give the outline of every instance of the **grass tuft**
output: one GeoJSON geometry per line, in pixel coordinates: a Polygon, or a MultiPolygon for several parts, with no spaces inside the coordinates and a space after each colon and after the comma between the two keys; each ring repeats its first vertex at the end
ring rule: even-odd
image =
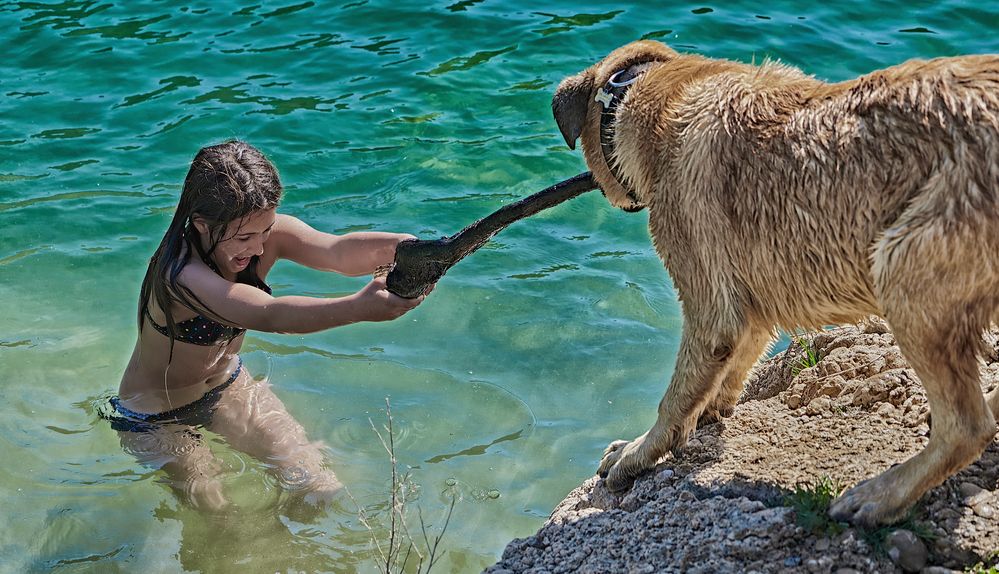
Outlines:
{"type": "Polygon", "coordinates": [[[798,525],[814,534],[830,537],[840,534],[847,528],[846,524],[835,521],[828,516],[828,512],[831,502],[844,491],[844,487],[838,482],[825,475],[812,484],[802,484],[796,485],[794,491],[786,496],[784,503],[795,511],[796,521],[798,525]]]}
{"type": "Polygon", "coordinates": [[[999,554],[999,550],[995,550],[985,556],[985,560],[967,568],[964,573],[971,574],[999,574],[999,554]]]}
{"type": "MultiPolygon", "coordinates": [[[[784,503],[795,511],[796,523],[803,528],[818,536],[834,537],[842,533],[851,525],[836,521],[829,517],[828,512],[831,504],[845,489],[842,484],[825,475],[814,483],[796,486],[793,492],[785,496],[784,503]]],[[[929,523],[916,520],[919,507],[914,507],[902,521],[872,529],[857,527],[856,532],[877,554],[886,555],[888,550],[886,544],[888,536],[895,530],[907,530],[928,544],[938,538],[929,523]]],[[[981,570],[972,570],[973,574],[999,574],[995,569],[985,569],[984,565],[981,570]]]]}
{"type": "Polygon", "coordinates": [[[792,343],[801,348],[804,354],[791,368],[792,377],[796,377],[802,371],[818,364],[821,359],[819,352],[814,346],[811,341],[803,337],[791,335],[792,343]]]}

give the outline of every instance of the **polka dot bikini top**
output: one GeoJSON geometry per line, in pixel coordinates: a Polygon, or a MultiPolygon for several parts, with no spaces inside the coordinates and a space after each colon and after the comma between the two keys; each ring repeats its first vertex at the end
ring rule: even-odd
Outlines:
{"type": "MultiPolygon", "coordinates": [[[[206,346],[214,345],[223,341],[227,343],[244,333],[245,329],[220,323],[200,314],[192,318],[176,323],[175,341],[206,346]]],[[[242,272],[236,280],[252,285],[271,295],[271,288],[256,276],[255,270],[257,258],[255,256],[248,267],[255,281],[243,281],[242,272]]],[[[150,325],[158,332],[169,337],[168,327],[157,324],[150,314],[148,304],[143,311],[150,325]]],[[[217,268],[207,259],[207,264],[218,273],[217,268]]]]}
{"type": "MultiPolygon", "coordinates": [[[[175,340],[182,342],[207,346],[216,344],[223,341],[228,342],[244,333],[245,329],[219,323],[201,315],[198,315],[190,319],[177,323],[175,340]]],[[[150,325],[158,332],[169,337],[169,332],[166,326],[159,325],[155,322],[150,314],[147,306],[145,310],[146,317],[150,325]]]]}

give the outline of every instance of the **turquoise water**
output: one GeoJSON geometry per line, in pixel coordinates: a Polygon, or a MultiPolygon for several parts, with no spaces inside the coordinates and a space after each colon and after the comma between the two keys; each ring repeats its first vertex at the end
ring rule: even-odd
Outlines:
{"type": "MultiPolygon", "coordinates": [[[[288,192],[282,210],[326,231],[391,230],[432,238],[448,235],[505,204],[586,169],[579,153],[565,149],[548,109],[556,84],[630,39],[659,38],[681,50],[746,61],[777,57],[824,79],[839,80],[911,58],[998,51],[999,8],[983,2],[850,2],[827,7],[801,2],[665,3],[656,7],[617,3],[451,2],[103,2],[0,2],[0,304],[0,494],[0,572],[373,572],[369,534],[348,503],[312,519],[290,516],[261,464],[216,441],[213,447],[226,463],[224,481],[239,510],[217,518],[183,507],[155,473],[136,464],[92,407],[96,400],[115,389],[134,342],[136,296],[145,265],[168,222],[190,159],[200,146],[236,136],[261,147],[277,164],[288,192]]],[[[535,532],[561,497],[592,473],[607,441],[632,437],[648,428],[672,366],[681,324],[675,294],[647,239],[646,216],[612,210],[598,194],[590,194],[510,227],[485,248],[450,271],[424,305],[394,323],[358,325],[306,336],[249,334],[242,356],[252,373],[267,378],[314,440],[326,442],[332,467],[379,525],[388,496],[390,463],[370,424],[383,425],[386,395],[392,400],[398,461],[418,489],[409,505],[438,527],[453,492],[458,498],[437,572],[476,572],[496,559],[509,539],[535,532]]],[[[278,294],[340,295],[359,288],[364,282],[279,264],[268,278],[278,294]]]]}

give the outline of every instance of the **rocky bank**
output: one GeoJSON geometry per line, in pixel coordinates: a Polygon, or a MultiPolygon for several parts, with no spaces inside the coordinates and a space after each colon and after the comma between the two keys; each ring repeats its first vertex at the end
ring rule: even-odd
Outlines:
{"type": "MultiPolygon", "coordinates": [[[[511,541],[499,562],[485,571],[491,574],[525,573],[794,572],[868,573],[982,571],[999,560],[999,441],[994,441],[979,461],[925,495],[904,524],[868,532],[828,521],[822,511],[809,523],[807,510],[792,503],[796,489],[817,492],[816,484],[852,485],[912,456],[927,442],[929,432],[927,399],[913,371],[907,365],[886,325],[875,318],[857,325],[809,334],[780,354],[756,366],[741,400],[732,417],[700,428],[682,451],[665,459],[621,498],[610,494],[595,476],[571,492],[535,536],[511,541]],[[819,361],[809,367],[806,348],[810,347],[819,361]]],[[[985,391],[999,385],[999,353],[994,353],[981,365],[985,391]]],[[[999,331],[985,336],[990,349],[997,349],[999,331]]]]}

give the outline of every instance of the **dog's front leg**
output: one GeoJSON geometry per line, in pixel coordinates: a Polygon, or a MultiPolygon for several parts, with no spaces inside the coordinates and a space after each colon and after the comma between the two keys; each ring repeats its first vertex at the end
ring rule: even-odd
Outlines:
{"type": "Polygon", "coordinates": [[[719,329],[717,322],[712,322],[711,326],[688,315],[686,319],[675,371],[670,384],[659,404],[657,421],[649,431],[630,442],[616,441],[607,447],[597,473],[605,479],[605,484],[610,491],[619,492],[629,488],[637,476],[653,467],[666,453],[683,446],[694,429],[699,416],[709,402],[715,398],[721,381],[735,356],[743,356],[747,353],[743,347],[756,339],[743,327],[736,329],[719,329]]]}

